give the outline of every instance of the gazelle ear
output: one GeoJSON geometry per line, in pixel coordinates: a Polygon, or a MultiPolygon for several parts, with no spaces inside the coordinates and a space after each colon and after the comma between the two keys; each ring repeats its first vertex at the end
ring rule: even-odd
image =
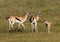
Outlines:
{"type": "Polygon", "coordinates": [[[29,14],[28,10],[27,8],[24,12],[27,14],[29,14]]]}
{"type": "Polygon", "coordinates": [[[25,14],[26,13],[29,11],[25,10],[25,14]]]}
{"type": "Polygon", "coordinates": [[[30,9],[26,9],[25,12],[27,13],[29,10],[30,9]]]}
{"type": "Polygon", "coordinates": [[[28,9],[26,9],[25,12],[25,14],[29,16],[29,14],[30,14],[28,9]]]}

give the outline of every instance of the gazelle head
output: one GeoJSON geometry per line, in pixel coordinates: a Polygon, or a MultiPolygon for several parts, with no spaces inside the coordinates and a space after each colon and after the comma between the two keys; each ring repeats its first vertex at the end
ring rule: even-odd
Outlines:
{"type": "Polygon", "coordinates": [[[28,10],[25,10],[26,17],[27,16],[29,16],[29,14],[28,10]]]}

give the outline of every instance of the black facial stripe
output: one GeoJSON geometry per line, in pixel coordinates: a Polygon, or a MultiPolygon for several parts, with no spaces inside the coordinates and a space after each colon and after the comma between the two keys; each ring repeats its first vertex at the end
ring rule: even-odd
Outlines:
{"type": "Polygon", "coordinates": [[[19,18],[15,17],[18,21],[21,21],[19,18]]]}

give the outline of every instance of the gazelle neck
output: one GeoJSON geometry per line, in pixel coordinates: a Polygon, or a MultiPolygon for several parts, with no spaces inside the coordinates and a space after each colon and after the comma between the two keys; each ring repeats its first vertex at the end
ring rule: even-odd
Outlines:
{"type": "Polygon", "coordinates": [[[39,14],[40,13],[36,14],[37,20],[38,22],[39,18],[39,14]]]}
{"type": "Polygon", "coordinates": [[[28,15],[27,13],[25,16],[25,19],[27,19],[28,15]]]}
{"type": "Polygon", "coordinates": [[[28,14],[26,14],[24,18],[24,21],[23,22],[27,20],[28,14]]]}

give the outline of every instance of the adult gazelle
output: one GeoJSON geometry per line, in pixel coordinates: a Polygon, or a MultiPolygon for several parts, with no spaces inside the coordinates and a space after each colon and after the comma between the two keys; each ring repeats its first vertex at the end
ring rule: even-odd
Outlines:
{"type": "Polygon", "coordinates": [[[39,20],[39,16],[42,16],[40,14],[40,10],[36,15],[30,16],[30,20],[29,18],[32,30],[32,32],[37,32],[37,21],[39,20]]]}

